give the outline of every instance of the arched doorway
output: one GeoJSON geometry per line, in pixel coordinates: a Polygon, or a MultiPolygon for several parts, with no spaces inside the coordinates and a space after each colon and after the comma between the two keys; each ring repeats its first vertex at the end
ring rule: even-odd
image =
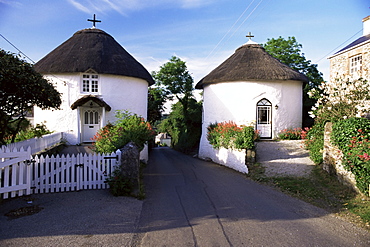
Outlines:
{"type": "Polygon", "coordinates": [[[111,110],[111,107],[105,102],[101,99],[95,96],[91,95],[86,95],[74,102],[71,106],[71,110],[78,109],[79,138],[81,142],[93,142],[92,139],[99,129],[103,127],[105,122],[104,117],[105,119],[105,112],[111,110]]]}
{"type": "Polygon", "coordinates": [[[272,109],[272,105],[270,101],[264,98],[257,102],[256,111],[257,116],[256,127],[259,132],[260,136],[260,138],[265,139],[271,139],[272,137],[272,113],[271,115],[272,109]]]}

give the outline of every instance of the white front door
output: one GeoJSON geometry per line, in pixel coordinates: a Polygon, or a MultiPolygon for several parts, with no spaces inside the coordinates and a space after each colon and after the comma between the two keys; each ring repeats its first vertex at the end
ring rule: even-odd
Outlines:
{"type": "Polygon", "coordinates": [[[101,109],[99,108],[83,108],[82,113],[81,119],[82,121],[82,142],[92,142],[92,139],[97,132],[100,128],[101,116],[101,109]]]}
{"type": "Polygon", "coordinates": [[[266,99],[261,99],[257,104],[257,129],[261,138],[269,139],[272,138],[272,131],[271,112],[271,108],[272,110],[271,103],[266,99]]]}

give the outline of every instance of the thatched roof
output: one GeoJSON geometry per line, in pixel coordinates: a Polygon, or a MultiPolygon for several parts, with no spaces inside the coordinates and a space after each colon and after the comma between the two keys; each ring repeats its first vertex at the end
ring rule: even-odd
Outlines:
{"type": "Polygon", "coordinates": [[[111,108],[106,102],[99,98],[93,95],[86,95],[77,100],[71,105],[71,109],[74,110],[79,106],[83,106],[83,105],[91,100],[92,101],[98,105],[98,106],[103,107],[104,107],[106,111],[110,111],[111,109],[111,108]]]}
{"type": "Polygon", "coordinates": [[[309,82],[306,76],[292,69],[267,53],[264,48],[257,44],[245,44],[237,49],[233,55],[231,56],[196,84],[195,89],[202,89],[204,85],[223,82],[240,81],[248,81],[253,80],[260,81],[283,80],[296,80],[305,82],[309,82]]]}
{"type": "Polygon", "coordinates": [[[55,73],[84,72],[91,69],[98,73],[128,76],[139,78],[146,80],[150,85],[154,84],[154,80],[146,69],[134,58],[118,43],[114,39],[112,36],[101,30],[93,28],[78,31],[74,35],[51,52],[34,65],[37,72],[44,74],[55,73]]]}

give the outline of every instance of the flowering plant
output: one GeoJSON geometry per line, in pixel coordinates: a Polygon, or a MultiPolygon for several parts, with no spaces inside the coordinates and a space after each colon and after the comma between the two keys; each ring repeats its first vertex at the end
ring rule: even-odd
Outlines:
{"type": "Polygon", "coordinates": [[[303,129],[302,128],[286,129],[282,130],[278,135],[278,138],[284,140],[295,140],[306,139],[307,133],[309,130],[309,128],[307,127],[303,129]]]}
{"type": "Polygon", "coordinates": [[[143,149],[145,144],[154,137],[155,133],[152,129],[150,123],[146,121],[141,117],[135,114],[133,114],[127,111],[117,111],[116,114],[117,121],[113,124],[109,123],[101,129],[98,132],[92,139],[95,143],[93,145],[93,150],[99,153],[108,153],[115,152],[116,150],[121,148],[131,141],[133,141],[139,148],[141,150],[143,149]]]}
{"type": "Polygon", "coordinates": [[[343,154],[343,164],[346,169],[350,171],[355,175],[357,187],[364,193],[368,193],[370,181],[370,120],[363,118],[350,118],[345,120],[339,121],[333,124],[333,131],[331,136],[334,144],[338,146],[341,150],[343,154]]]}
{"type": "Polygon", "coordinates": [[[308,92],[309,97],[317,99],[317,101],[311,112],[309,112],[311,117],[328,118],[332,120],[343,119],[351,117],[359,117],[363,116],[370,111],[370,96],[369,91],[370,85],[369,81],[361,78],[351,81],[347,79],[338,78],[329,82],[324,82],[318,87],[323,93],[316,89],[315,88],[308,92]]]}
{"type": "Polygon", "coordinates": [[[246,125],[238,126],[234,121],[226,121],[228,122],[215,123],[211,123],[208,127],[207,139],[211,145],[215,148],[219,148],[221,147],[235,149],[254,149],[254,142],[258,137],[258,132],[256,132],[252,126],[244,126],[246,125]]]}
{"type": "Polygon", "coordinates": [[[308,92],[309,96],[317,100],[317,101],[309,115],[315,119],[315,125],[307,132],[307,139],[305,142],[307,149],[309,150],[311,159],[317,164],[321,163],[323,161],[322,154],[324,146],[324,127],[326,122],[335,122],[354,117],[362,116],[370,111],[370,93],[369,95],[370,82],[362,78],[355,79],[345,75],[344,76],[327,82],[322,82],[318,89],[313,89],[308,92]]]}

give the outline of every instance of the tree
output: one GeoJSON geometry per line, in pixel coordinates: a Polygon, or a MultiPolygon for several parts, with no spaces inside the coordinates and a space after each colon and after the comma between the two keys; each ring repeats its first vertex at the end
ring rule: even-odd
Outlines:
{"type": "Polygon", "coordinates": [[[302,45],[298,43],[294,37],[290,37],[289,36],[287,40],[281,37],[275,39],[273,38],[268,40],[263,46],[268,53],[293,69],[301,73],[306,75],[309,80],[309,83],[305,84],[303,90],[303,126],[310,126],[313,124],[313,120],[310,118],[308,113],[314,105],[316,101],[315,99],[308,97],[308,92],[314,88],[320,90],[319,86],[323,81],[322,73],[317,70],[317,64],[311,64],[311,61],[306,59],[304,55],[301,51],[302,45]]]}
{"type": "Polygon", "coordinates": [[[184,121],[187,122],[188,120],[188,111],[189,109],[188,104],[189,100],[192,96],[193,86],[193,79],[187,69],[186,63],[176,56],[172,56],[170,61],[161,66],[159,72],[153,72],[152,75],[156,82],[157,86],[161,87],[164,93],[164,95],[170,99],[175,96],[178,101],[182,104],[183,108],[184,121]]]}
{"type": "Polygon", "coordinates": [[[152,74],[157,86],[162,90],[164,97],[171,99],[174,97],[179,101],[172,107],[172,111],[168,119],[164,120],[160,129],[169,133],[172,138],[172,146],[176,149],[185,152],[190,152],[199,142],[201,127],[201,107],[193,97],[192,90],[193,92],[193,79],[187,69],[186,63],[177,57],[173,56],[170,61],[161,66],[159,72],[153,72],[152,74]]]}
{"type": "Polygon", "coordinates": [[[6,139],[11,139],[11,142],[13,142],[23,123],[27,121],[25,117],[27,112],[31,111],[33,106],[37,106],[43,109],[58,109],[61,103],[61,95],[54,87],[51,83],[50,83],[34,70],[33,66],[15,55],[0,49],[0,127],[0,144],[5,144],[6,139]]]}
{"type": "Polygon", "coordinates": [[[172,110],[168,117],[161,122],[158,126],[158,130],[161,132],[168,132],[171,136],[171,145],[176,149],[180,151],[185,153],[189,153],[198,147],[199,142],[201,134],[202,116],[202,103],[198,102],[194,99],[190,98],[188,103],[189,107],[189,119],[186,126],[183,113],[182,104],[178,102],[172,106],[172,110]],[[187,132],[183,131],[187,127],[187,132]]]}
{"type": "Polygon", "coordinates": [[[161,120],[162,116],[162,112],[164,111],[164,103],[166,102],[167,98],[165,94],[163,89],[159,87],[150,87],[148,91],[148,101],[147,118],[149,122],[153,125],[157,121],[161,120]]]}

